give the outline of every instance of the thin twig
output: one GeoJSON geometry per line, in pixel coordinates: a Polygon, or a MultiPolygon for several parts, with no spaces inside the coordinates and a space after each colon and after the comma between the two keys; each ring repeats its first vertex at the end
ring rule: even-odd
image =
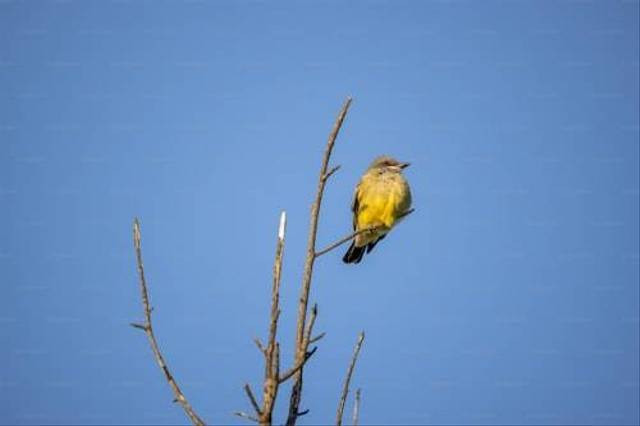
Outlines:
{"type": "Polygon", "coordinates": [[[361,392],[361,387],[356,390],[353,411],[353,415],[352,419],[353,423],[353,426],[358,426],[359,422],[359,411],[361,392]]]}
{"type": "Polygon", "coordinates": [[[318,312],[318,306],[315,302],[312,308],[310,317],[304,337],[304,343],[307,348],[310,343],[310,341],[313,330],[317,316],[318,312]]]}
{"type": "Polygon", "coordinates": [[[239,417],[245,418],[256,423],[259,423],[259,419],[253,416],[241,411],[237,411],[233,413],[233,414],[239,417]]]}
{"type": "Polygon", "coordinates": [[[250,384],[246,383],[243,388],[249,399],[255,411],[258,415],[261,415],[261,410],[253,392],[251,389],[250,384]]]}
{"type": "Polygon", "coordinates": [[[280,377],[278,382],[283,383],[291,377],[300,370],[312,355],[316,352],[317,348],[318,347],[314,347],[311,351],[308,352],[303,360],[282,375],[280,377]]]}
{"type": "Polygon", "coordinates": [[[315,253],[316,258],[321,256],[340,246],[345,243],[350,241],[355,238],[359,235],[365,233],[374,231],[379,228],[383,228],[380,226],[372,226],[354,232],[343,238],[331,244],[325,248],[315,253]]]}
{"type": "Polygon", "coordinates": [[[335,166],[324,175],[322,179],[325,181],[329,178],[337,171],[342,167],[340,165],[336,165],[338,166],[335,166]]]}
{"type": "Polygon", "coordinates": [[[254,342],[260,351],[266,356],[266,350],[261,342],[258,338],[254,338],[254,342]]]}
{"type": "Polygon", "coordinates": [[[170,372],[168,367],[160,351],[154,335],[151,317],[152,309],[150,305],[142,258],[140,222],[135,217],[133,225],[133,239],[135,251],[141,291],[141,296],[145,320],[143,324],[131,324],[134,328],[142,329],[146,334],[157,363],[163,373],[173,392],[175,397],[175,401],[181,405],[184,411],[194,425],[205,425],[205,423],[195,412],[182,392],[180,388],[170,372]]]}
{"type": "MultiPolygon", "coordinates": [[[[319,257],[348,242],[355,238],[359,235],[364,233],[378,231],[376,230],[384,228],[384,226],[371,226],[354,232],[335,242],[320,251],[316,252],[315,257],[319,257]]],[[[398,220],[403,219],[414,211],[415,209],[412,208],[400,214],[398,220]]]]}
{"type": "Polygon", "coordinates": [[[314,337],[309,340],[309,344],[312,344],[318,341],[323,338],[326,334],[327,333],[323,332],[318,335],[314,337]]]}
{"type": "Polygon", "coordinates": [[[337,412],[336,421],[336,426],[341,426],[344,408],[349,390],[349,385],[357,359],[359,353],[364,340],[364,331],[359,334],[358,339],[356,343],[351,361],[349,366],[347,372],[343,386],[341,397],[339,401],[337,412]]]}
{"type": "MultiPolygon", "coordinates": [[[[331,175],[327,172],[330,158],[334,144],[352,101],[349,96],[344,103],[331,131],[324,154],[318,180],[316,196],[311,208],[309,231],[307,249],[299,302],[296,333],[295,359],[297,364],[306,357],[308,342],[304,335],[313,267],[315,256],[318,221],[323,194],[326,182],[331,175]]],[[[287,422],[287,426],[294,426],[299,415],[299,407],[301,399],[302,383],[302,368],[296,373],[294,383],[292,387],[287,422]]],[[[332,173],[338,169],[333,169],[332,173]]]]}

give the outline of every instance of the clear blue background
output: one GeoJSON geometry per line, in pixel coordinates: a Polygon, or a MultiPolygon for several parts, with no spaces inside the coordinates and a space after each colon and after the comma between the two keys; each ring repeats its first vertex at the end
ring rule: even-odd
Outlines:
{"type": "MultiPolygon", "coordinates": [[[[340,388],[358,331],[368,333],[352,384],[362,389],[362,423],[513,424],[638,424],[639,420],[639,190],[638,1],[548,1],[543,2],[502,1],[348,2],[283,3],[174,1],[4,1],[0,3],[0,396],[0,423],[181,423],[187,421],[155,364],[144,335],[127,324],[142,318],[131,238],[132,217],[140,216],[157,336],[172,369],[197,411],[211,423],[242,423],[231,412],[251,409],[240,387],[248,380],[259,393],[264,366],[251,338],[266,335],[271,274],[279,211],[289,214],[282,294],[281,337],[284,367],[291,364],[295,314],[311,203],[326,138],[345,96],[355,98],[331,161],[343,167],[328,184],[319,231],[319,247],[345,235],[350,229],[349,203],[358,177],[373,157],[384,152],[414,163],[407,171],[417,211],[356,267],[341,263],[342,248],[318,260],[311,298],[321,307],[316,329],[328,333],[306,372],[302,424],[333,422],[340,388]]],[[[276,417],[283,422],[289,393],[284,387],[276,417]]]]}

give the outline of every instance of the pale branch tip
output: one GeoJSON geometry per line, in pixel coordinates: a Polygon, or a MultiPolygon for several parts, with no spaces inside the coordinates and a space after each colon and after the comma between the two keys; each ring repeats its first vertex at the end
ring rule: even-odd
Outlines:
{"type": "Polygon", "coordinates": [[[181,390],[176,381],[170,372],[169,368],[160,350],[154,335],[151,317],[152,309],[150,306],[149,298],[142,257],[140,223],[137,217],[133,222],[133,239],[139,278],[142,304],[145,320],[145,324],[131,323],[133,327],[144,330],[155,358],[156,362],[164,375],[175,396],[174,401],[180,404],[186,414],[194,425],[199,426],[206,424],[195,412],[181,390]]]}
{"type": "Polygon", "coordinates": [[[279,225],[278,236],[279,240],[283,241],[285,237],[286,223],[286,211],[282,211],[281,213],[279,225]]]}

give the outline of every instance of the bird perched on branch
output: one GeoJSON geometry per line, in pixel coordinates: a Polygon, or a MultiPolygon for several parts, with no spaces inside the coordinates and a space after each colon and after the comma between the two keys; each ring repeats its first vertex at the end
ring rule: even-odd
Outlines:
{"type": "Polygon", "coordinates": [[[400,220],[410,212],[411,196],[409,185],[402,172],[410,164],[398,161],[388,156],[380,156],[373,161],[360,180],[355,190],[352,206],[354,232],[368,230],[356,235],[342,260],[346,263],[360,263],[365,252],[369,253],[375,246],[393,227],[400,220]]]}

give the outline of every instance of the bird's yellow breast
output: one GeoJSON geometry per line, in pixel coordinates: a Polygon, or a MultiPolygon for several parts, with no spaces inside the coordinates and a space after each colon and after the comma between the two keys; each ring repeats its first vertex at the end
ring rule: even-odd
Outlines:
{"type": "Polygon", "coordinates": [[[385,227],[390,229],[395,224],[401,213],[408,209],[410,204],[410,195],[407,183],[401,175],[397,174],[392,176],[364,176],[360,184],[358,192],[358,202],[359,206],[356,217],[356,224],[358,229],[362,229],[367,227],[384,225],[385,227]]]}
{"type": "Polygon", "coordinates": [[[385,225],[386,227],[391,228],[395,221],[395,213],[396,197],[394,193],[390,193],[385,196],[373,195],[365,198],[364,208],[362,208],[357,217],[358,229],[360,229],[371,226],[385,225]]]}

